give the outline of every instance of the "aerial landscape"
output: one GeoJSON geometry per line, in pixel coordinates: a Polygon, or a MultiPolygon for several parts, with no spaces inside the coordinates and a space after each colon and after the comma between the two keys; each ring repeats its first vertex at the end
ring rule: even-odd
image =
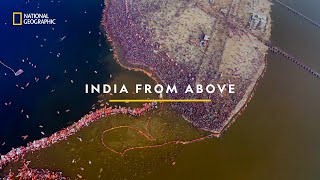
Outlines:
{"type": "Polygon", "coordinates": [[[1,2],[3,20],[0,29],[3,47],[0,57],[0,82],[4,85],[0,91],[0,121],[2,125],[0,133],[0,179],[211,179],[318,179],[320,175],[316,168],[320,164],[319,147],[317,126],[319,114],[320,64],[317,59],[320,55],[317,49],[320,38],[319,24],[320,14],[315,7],[320,4],[314,0],[303,3],[299,1],[257,0],[118,0],[84,1],[77,4],[59,0],[45,2],[37,0],[23,2],[1,2]],[[157,93],[159,87],[166,87],[167,91],[157,93]],[[173,86],[178,89],[168,92],[173,86]],[[110,87],[110,91],[106,91],[105,87],[110,87]]]}
{"type": "Polygon", "coordinates": [[[178,93],[169,97],[175,99],[209,98],[213,100],[212,104],[196,103],[172,104],[173,108],[180,113],[196,127],[220,134],[233,117],[240,111],[250,97],[256,83],[265,70],[265,55],[268,48],[250,32],[250,28],[262,39],[269,39],[271,29],[269,12],[271,3],[267,1],[254,1],[250,2],[224,1],[206,2],[190,1],[145,1],[135,2],[110,0],[106,4],[104,23],[109,38],[122,56],[117,56],[120,62],[131,64],[141,68],[147,68],[151,74],[165,84],[192,84],[199,83],[204,84],[228,82],[237,84],[237,93],[233,95],[209,95],[204,93],[200,95],[193,95],[178,93]],[[256,22],[252,17],[261,16],[256,22]],[[250,26],[248,30],[244,28],[250,26]]]}

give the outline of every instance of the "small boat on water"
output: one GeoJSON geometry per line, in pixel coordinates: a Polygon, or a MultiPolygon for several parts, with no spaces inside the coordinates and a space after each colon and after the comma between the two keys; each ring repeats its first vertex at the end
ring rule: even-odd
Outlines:
{"type": "MultiPolygon", "coordinates": [[[[13,70],[13,68],[12,68],[1,61],[0,60],[0,64],[1,64],[5,67],[12,71],[13,72],[15,76],[17,76],[21,75],[24,71],[21,69],[20,69],[17,71],[13,70]]],[[[6,73],[5,74],[6,76],[6,73]]]]}
{"type": "Polygon", "coordinates": [[[81,137],[77,137],[77,139],[81,142],[82,142],[82,138],[81,137]]]}
{"type": "Polygon", "coordinates": [[[17,76],[21,75],[24,71],[21,69],[19,69],[16,73],[15,71],[15,76],[17,76]]]}
{"type": "Polygon", "coordinates": [[[26,140],[28,137],[28,135],[25,135],[20,137],[24,140],[26,140]]]}
{"type": "Polygon", "coordinates": [[[63,36],[61,39],[60,37],[60,42],[61,42],[68,36],[67,35],[63,36]]]}

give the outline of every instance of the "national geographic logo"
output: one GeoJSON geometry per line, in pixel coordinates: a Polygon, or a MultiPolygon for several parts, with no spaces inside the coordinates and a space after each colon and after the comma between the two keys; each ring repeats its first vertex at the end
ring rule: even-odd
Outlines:
{"type": "Polygon", "coordinates": [[[17,12],[13,12],[12,17],[12,22],[13,26],[31,25],[55,25],[56,23],[56,19],[50,18],[48,14],[49,13],[29,13],[17,12]]]}
{"type": "Polygon", "coordinates": [[[16,26],[21,26],[22,24],[22,12],[13,12],[12,19],[13,19],[12,22],[13,20],[13,25],[16,26]]]}

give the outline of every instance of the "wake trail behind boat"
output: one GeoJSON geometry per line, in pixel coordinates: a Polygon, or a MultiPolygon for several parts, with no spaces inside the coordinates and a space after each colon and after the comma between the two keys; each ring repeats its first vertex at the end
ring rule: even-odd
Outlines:
{"type": "Polygon", "coordinates": [[[24,71],[21,69],[20,69],[17,71],[16,71],[12,68],[7,65],[1,61],[0,62],[3,66],[7,68],[13,72],[15,76],[17,76],[21,75],[24,71]]]}

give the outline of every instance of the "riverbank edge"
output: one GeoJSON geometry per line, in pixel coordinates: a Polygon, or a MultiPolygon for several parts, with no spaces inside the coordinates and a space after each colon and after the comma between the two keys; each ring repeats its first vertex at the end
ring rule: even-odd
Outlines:
{"type": "MultiPolygon", "coordinates": [[[[211,135],[219,138],[235,121],[241,114],[245,109],[251,100],[261,79],[262,79],[266,71],[267,67],[266,52],[269,50],[266,50],[263,57],[264,65],[260,68],[259,68],[257,73],[252,82],[248,87],[242,98],[239,102],[235,108],[231,113],[229,118],[225,122],[223,126],[220,131],[211,130],[206,128],[197,128],[205,131],[212,133],[211,135]]],[[[112,47],[113,51],[113,57],[119,65],[123,68],[130,70],[142,72],[154,80],[156,83],[163,82],[160,76],[151,74],[152,70],[150,68],[143,66],[128,63],[121,55],[121,47],[114,41],[112,36],[108,32],[108,28],[106,21],[107,21],[106,16],[107,11],[109,7],[109,0],[104,0],[105,6],[103,11],[103,15],[101,23],[107,37],[107,41],[109,42],[112,47]],[[122,63],[120,59],[122,59],[122,63]]],[[[271,36],[271,22],[267,25],[269,26],[267,34],[269,40],[271,36]]],[[[271,8],[270,4],[268,16],[271,21],[271,14],[270,16],[271,8]]],[[[189,119],[182,115],[182,116],[187,122],[192,123],[189,119]]]]}
{"type": "MultiPolygon", "coordinates": [[[[248,87],[241,100],[237,105],[233,111],[232,111],[230,116],[226,122],[226,123],[220,132],[219,131],[220,135],[224,133],[235,121],[242,113],[246,108],[253,97],[255,92],[256,92],[257,87],[264,76],[267,69],[267,55],[269,50],[268,48],[263,52],[265,52],[261,58],[264,62],[263,66],[259,68],[254,79],[250,85],[248,87]]],[[[268,8],[268,19],[269,19],[266,30],[266,36],[264,40],[265,40],[269,41],[271,37],[272,33],[271,12],[271,6],[273,5],[272,2],[268,8]]],[[[255,36],[254,37],[256,38],[265,45],[264,42],[255,36]]]]}

